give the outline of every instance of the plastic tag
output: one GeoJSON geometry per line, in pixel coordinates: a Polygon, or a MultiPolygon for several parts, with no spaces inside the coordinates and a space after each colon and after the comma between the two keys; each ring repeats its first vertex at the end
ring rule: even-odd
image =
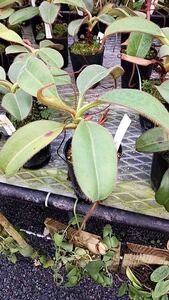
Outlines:
{"type": "Polygon", "coordinates": [[[52,39],[51,25],[46,23],[44,23],[45,27],[45,34],[47,39],[52,39]]]}
{"type": "Polygon", "coordinates": [[[11,122],[6,116],[7,115],[1,114],[0,115],[0,127],[2,127],[5,131],[6,134],[10,136],[14,133],[13,132],[17,131],[16,130],[12,123],[11,122]]]}
{"type": "Polygon", "coordinates": [[[34,7],[36,6],[35,1],[37,0],[31,0],[31,4],[33,8],[34,7]]]}
{"type": "Polygon", "coordinates": [[[101,43],[104,37],[104,34],[101,32],[99,32],[97,36],[97,40],[101,43]]]}
{"type": "Polygon", "coordinates": [[[118,127],[114,137],[114,141],[116,146],[117,152],[119,148],[123,138],[127,130],[131,123],[131,120],[127,114],[124,114],[124,115],[118,127]]]}
{"type": "Polygon", "coordinates": [[[77,8],[77,12],[79,16],[83,16],[83,11],[82,11],[78,9],[77,8]]]}

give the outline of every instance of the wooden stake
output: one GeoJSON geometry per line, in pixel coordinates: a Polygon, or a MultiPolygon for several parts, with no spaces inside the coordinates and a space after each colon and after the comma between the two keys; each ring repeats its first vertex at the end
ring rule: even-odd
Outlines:
{"type": "Polygon", "coordinates": [[[21,235],[16,231],[12,225],[1,212],[0,214],[0,224],[4,229],[18,244],[21,248],[24,248],[28,246],[27,242],[23,239],[21,235]]]}

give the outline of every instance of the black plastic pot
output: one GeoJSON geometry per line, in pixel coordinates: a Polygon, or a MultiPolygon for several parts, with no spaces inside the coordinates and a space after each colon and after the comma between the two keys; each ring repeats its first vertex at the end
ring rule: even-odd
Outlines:
{"type": "Polygon", "coordinates": [[[161,12],[158,13],[158,12],[151,15],[150,20],[156,24],[160,27],[162,28],[165,27],[169,27],[169,16],[165,14],[167,13],[165,11],[161,11],[161,12]]]}
{"type": "Polygon", "coordinates": [[[70,55],[73,69],[75,78],[76,80],[78,76],[79,75],[83,68],[83,67],[94,64],[102,65],[103,63],[104,47],[100,52],[93,55],[85,55],[75,54],[71,52],[71,49],[69,49],[70,51],[70,55]]]}
{"type": "MultiPolygon", "coordinates": [[[[64,149],[64,154],[68,168],[68,179],[70,180],[75,193],[79,200],[85,201],[85,202],[89,203],[90,201],[83,192],[80,187],[78,183],[74,172],[73,167],[70,156],[69,152],[70,154],[71,150],[71,146],[72,138],[69,138],[65,144],[64,149]]],[[[120,145],[118,152],[118,159],[120,159],[122,155],[122,146],[120,145]]]]}
{"type": "Polygon", "coordinates": [[[162,152],[154,153],[153,156],[151,170],[151,183],[153,190],[155,190],[156,191],[159,187],[161,183],[162,178],[164,174],[167,170],[169,167],[169,151],[166,151],[162,152]]]}
{"type": "MultiPolygon", "coordinates": [[[[121,65],[125,71],[123,76],[122,77],[121,82],[122,88],[130,88],[139,89],[139,77],[138,72],[136,66],[134,68],[134,65],[130,62],[123,60],[121,60],[121,65]],[[133,77],[132,75],[133,73],[133,77]]],[[[153,67],[153,65],[148,65],[150,66],[138,66],[139,72],[140,72],[141,80],[149,80],[152,73],[153,67]]]]}
{"type": "Polygon", "coordinates": [[[50,160],[51,156],[51,148],[50,144],[48,145],[42,149],[36,154],[27,162],[25,163],[23,167],[27,169],[38,169],[45,166],[46,165],[47,165],[50,160]]]}

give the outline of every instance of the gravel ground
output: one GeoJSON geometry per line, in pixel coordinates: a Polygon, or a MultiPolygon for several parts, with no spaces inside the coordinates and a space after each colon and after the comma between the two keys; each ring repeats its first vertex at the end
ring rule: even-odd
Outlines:
{"type": "MultiPolygon", "coordinates": [[[[0,258],[0,300],[72,300],[84,300],[88,299],[103,300],[119,299],[117,295],[118,289],[122,282],[125,280],[124,276],[115,274],[113,277],[113,288],[104,288],[96,284],[88,277],[84,278],[76,287],[72,288],[57,287],[53,279],[52,272],[49,270],[34,266],[30,259],[19,256],[16,264],[14,265],[7,261],[7,259],[1,255],[0,258]]],[[[0,209],[13,224],[30,231],[42,234],[43,230],[43,223],[46,217],[52,217],[63,222],[67,222],[69,216],[62,212],[50,209],[45,209],[39,206],[23,204],[22,203],[10,201],[12,199],[5,199],[5,201],[0,201],[0,209]]],[[[160,233],[151,232],[135,228],[120,226],[116,224],[112,224],[113,230],[119,239],[124,242],[126,241],[142,243],[148,244],[165,245],[167,240],[167,235],[160,233]]],[[[38,249],[48,256],[52,255],[54,250],[51,241],[31,235],[28,237],[31,245],[36,249],[38,249]]],[[[105,224],[93,218],[88,224],[87,230],[97,234],[101,234],[101,231],[105,224]]],[[[129,296],[125,296],[120,299],[127,300],[129,296]]]]}

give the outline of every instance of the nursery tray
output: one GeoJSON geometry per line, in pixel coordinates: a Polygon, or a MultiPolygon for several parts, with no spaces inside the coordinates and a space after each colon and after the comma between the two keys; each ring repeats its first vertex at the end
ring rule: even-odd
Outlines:
{"type": "MultiPolygon", "coordinates": [[[[112,194],[103,203],[103,205],[109,207],[122,210],[160,218],[168,220],[169,214],[162,206],[158,205],[154,199],[154,194],[150,184],[150,172],[152,156],[150,155],[139,153],[135,151],[135,140],[140,134],[140,126],[138,120],[138,116],[130,113],[129,115],[132,120],[130,127],[125,136],[122,146],[123,150],[121,158],[118,165],[118,180],[116,188],[112,194]]],[[[54,206],[57,206],[60,197],[62,196],[66,199],[71,199],[73,202],[76,198],[73,192],[71,185],[67,178],[67,173],[64,161],[56,155],[56,149],[58,146],[58,142],[54,141],[52,145],[52,160],[47,167],[35,171],[26,169],[21,169],[14,177],[7,178],[0,172],[0,182],[8,188],[16,187],[13,191],[13,196],[15,196],[17,186],[18,187],[22,187],[22,192],[23,190],[26,198],[29,190],[36,192],[41,191],[55,195],[57,195],[54,206]]],[[[111,111],[106,125],[111,131],[113,135],[125,111],[117,111],[111,111]],[[112,119],[115,121],[112,127],[112,119]]],[[[3,146],[3,141],[1,141],[0,146],[3,146]]],[[[1,189],[1,195],[3,192],[1,187],[1,189]]],[[[63,198],[60,199],[61,202],[63,198]]]]}

